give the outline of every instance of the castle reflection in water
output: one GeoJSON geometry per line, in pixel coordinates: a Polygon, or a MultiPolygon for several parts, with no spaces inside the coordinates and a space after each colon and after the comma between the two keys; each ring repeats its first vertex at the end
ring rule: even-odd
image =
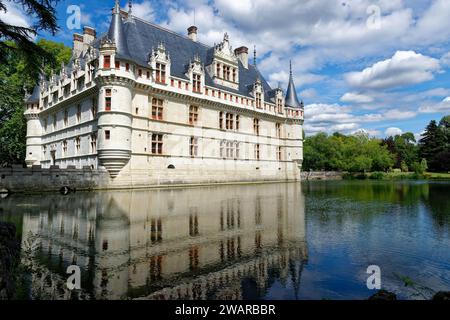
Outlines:
{"type": "MultiPolygon", "coordinates": [[[[82,289],[90,299],[254,299],[263,298],[271,286],[277,281],[284,285],[289,279],[292,290],[299,290],[302,268],[307,259],[307,250],[305,239],[304,198],[299,184],[281,184],[224,186],[183,189],[78,193],[67,196],[49,195],[28,199],[30,206],[16,207],[23,215],[23,247],[32,233],[36,235],[34,255],[40,266],[61,279],[67,279],[66,268],[75,263],[82,269],[82,289]]],[[[30,286],[46,286],[35,275],[30,286]]]]}

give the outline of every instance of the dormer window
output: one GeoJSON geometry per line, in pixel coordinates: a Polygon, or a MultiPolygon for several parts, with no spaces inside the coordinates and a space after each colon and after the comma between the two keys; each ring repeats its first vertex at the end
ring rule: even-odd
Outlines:
{"type": "Polygon", "coordinates": [[[200,93],[201,91],[201,75],[197,74],[193,74],[193,92],[200,93]]]}
{"type": "Polygon", "coordinates": [[[258,92],[256,94],[256,107],[258,108],[262,108],[262,94],[258,92]]]}
{"type": "Polygon", "coordinates": [[[156,63],[156,81],[157,83],[161,83],[165,84],[166,74],[166,65],[161,63],[156,63]]]}
{"type": "Polygon", "coordinates": [[[221,77],[221,64],[219,63],[217,63],[216,70],[216,75],[217,77],[221,77]]]}
{"type": "Polygon", "coordinates": [[[224,66],[224,79],[228,81],[230,80],[230,67],[228,66],[224,66]]]}
{"type": "Polygon", "coordinates": [[[278,113],[281,113],[279,114],[283,113],[283,105],[282,100],[283,99],[279,98],[277,100],[277,109],[278,113]]]}
{"type": "Polygon", "coordinates": [[[104,62],[103,66],[105,69],[110,68],[111,62],[111,57],[110,55],[106,55],[105,57],[104,55],[104,62]]]}

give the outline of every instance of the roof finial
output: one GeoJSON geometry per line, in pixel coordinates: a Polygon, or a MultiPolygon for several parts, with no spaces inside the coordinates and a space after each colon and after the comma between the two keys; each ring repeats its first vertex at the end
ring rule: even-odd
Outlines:
{"type": "Polygon", "coordinates": [[[254,45],[254,64],[255,68],[257,63],[256,62],[256,45],[254,45]]]}
{"type": "Polygon", "coordinates": [[[293,75],[292,66],[292,60],[290,60],[290,77],[294,76],[293,75]]]}
{"type": "Polygon", "coordinates": [[[113,14],[119,14],[120,12],[120,2],[119,0],[115,0],[115,4],[113,12],[113,14]]]}
{"type": "Polygon", "coordinates": [[[132,0],[129,0],[128,4],[129,12],[128,10],[128,15],[131,16],[132,12],[132,0]]]}

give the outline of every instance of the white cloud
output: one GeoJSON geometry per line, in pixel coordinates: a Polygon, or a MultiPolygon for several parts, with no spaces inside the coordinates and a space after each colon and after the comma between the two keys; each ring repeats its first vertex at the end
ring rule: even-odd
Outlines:
{"type": "Polygon", "coordinates": [[[386,89],[421,83],[430,80],[434,78],[434,73],[440,71],[440,65],[439,60],[411,51],[397,51],[392,58],[378,62],[360,72],[355,72],[347,73],[344,77],[348,84],[353,87],[369,89],[386,89]]]}
{"type": "MultiPolygon", "coordinates": [[[[332,133],[337,131],[345,133],[350,133],[358,130],[370,123],[380,123],[384,121],[390,121],[403,120],[413,118],[418,114],[413,111],[395,109],[385,110],[379,110],[375,113],[359,114],[355,114],[355,110],[349,106],[344,106],[337,104],[309,104],[305,106],[305,128],[309,133],[324,132],[332,133]]],[[[381,132],[371,129],[367,130],[373,135],[379,136],[381,132]]]]}
{"type": "Polygon", "coordinates": [[[442,65],[446,66],[450,66],[450,52],[448,52],[441,57],[441,61],[442,65]]]}
{"type": "Polygon", "coordinates": [[[146,0],[142,2],[137,2],[133,1],[132,8],[132,14],[137,17],[148,21],[154,21],[155,15],[154,16],[155,13],[150,1],[146,0]]]}
{"type": "Polygon", "coordinates": [[[0,11],[0,20],[1,20],[5,23],[11,25],[23,27],[30,27],[31,25],[28,18],[18,5],[14,3],[8,1],[3,3],[6,7],[7,11],[8,12],[0,11]]]}
{"type": "Polygon", "coordinates": [[[316,90],[312,88],[308,88],[300,92],[300,98],[309,99],[313,99],[318,97],[318,94],[316,90]]]}
{"type": "Polygon", "coordinates": [[[450,97],[446,98],[440,102],[433,104],[425,105],[419,108],[419,112],[422,113],[446,113],[450,112],[450,97]]]}
{"type": "Polygon", "coordinates": [[[374,101],[374,98],[370,96],[362,94],[354,93],[350,92],[345,94],[339,99],[343,102],[352,103],[369,103],[374,101]]]}
{"type": "Polygon", "coordinates": [[[389,137],[389,136],[393,136],[400,135],[404,132],[399,128],[393,127],[391,127],[387,129],[386,128],[385,135],[389,137]]]}

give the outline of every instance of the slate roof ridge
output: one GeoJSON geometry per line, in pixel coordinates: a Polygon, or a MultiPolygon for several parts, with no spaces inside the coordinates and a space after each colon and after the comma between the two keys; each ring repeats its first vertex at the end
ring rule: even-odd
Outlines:
{"type": "Polygon", "coordinates": [[[188,40],[200,45],[208,49],[211,49],[215,47],[211,46],[199,41],[195,41],[195,42],[188,37],[177,32],[164,27],[162,27],[162,26],[144,19],[136,17],[137,16],[132,15],[132,18],[156,28],[161,30],[162,31],[170,33],[181,38],[185,40],[188,40]]]}

